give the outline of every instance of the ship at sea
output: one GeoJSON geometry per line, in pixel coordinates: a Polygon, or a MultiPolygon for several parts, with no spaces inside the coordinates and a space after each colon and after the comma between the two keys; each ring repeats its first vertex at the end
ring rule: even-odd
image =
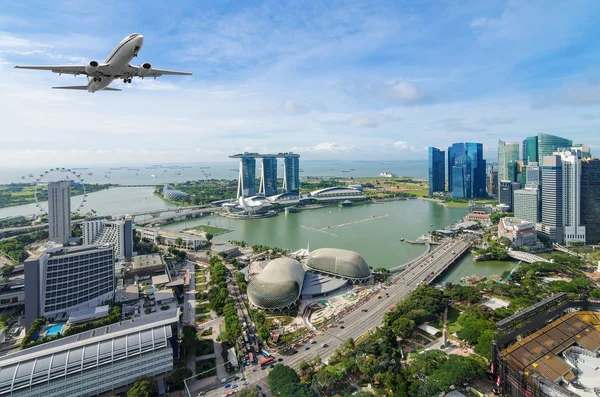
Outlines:
{"type": "Polygon", "coordinates": [[[394,177],[394,174],[393,174],[389,172],[383,172],[378,175],[380,176],[387,177],[389,178],[394,177]]]}

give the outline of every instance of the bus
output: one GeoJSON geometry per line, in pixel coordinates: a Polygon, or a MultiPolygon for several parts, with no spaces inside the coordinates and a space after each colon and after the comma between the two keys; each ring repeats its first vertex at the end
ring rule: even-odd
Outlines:
{"type": "Polygon", "coordinates": [[[274,361],[274,358],[272,357],[270,357],[265,359],[261,361],[260,362],[260,366],[263,367],[268,365],[274,361]]]}
{"type": "Polygon", "coordinates": [[[271,357],[270,353],[269,353],[265,350],[264,349],[260,351],[261,354],[266,358],[267,358],[271,357]]]}

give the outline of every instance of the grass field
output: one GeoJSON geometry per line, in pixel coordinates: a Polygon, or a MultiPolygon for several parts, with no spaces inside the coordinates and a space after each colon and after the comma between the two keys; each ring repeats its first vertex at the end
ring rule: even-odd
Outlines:
{"type": "Polygon", "coordinates": [[[216,371],[216,359],[210,359],[208,360],[196,361],[196,379],[201,379],[206,378],[212,376],[216,376],[217,372],[216,371]]]}
{"type": "Polygon", "coordinates": [[[200,275],[202,276],[196,276],[195,283],[197,284],[204,283],[208,280],[207,279],[205,275],[200,275]]]}
{"type": "Polygon", "coordinates": [[[197,305],[195,309],[196,314],[199,314],[206,313],[210,312],[210,308],[208,304],[199,304],[201,305],[197,305]]]}
{"type": "MultiPolygon", "coordinates": [[[[448,323],[449,325],[448,330],[449,334],[453,334],[463,327],[458,324],[457,320],[460,314],[459,310],[451,307],[448,311],[448,323]]],[[[440,330],[443,330],[443,320],[444,319],[430,322],[430,325],[440,330]]]]}
{"type": "Polygon", "coordinates": [[[206,314],[208,315],[197,316],[196,319],[196,323],[202,323],[207,321],[211,319],[210,315],[206,314]]]}
{"type": "Polygon", "coordinates": [[[207,286],[204,284],[196,284],[195,286],[195,290],[198,291],[205,291],[207,290],[207,286]]]}
{"type": "Polygon", "coordinates": [[[449,208],[467,208],[469,207],[469,203],[458,202],[454,202],[450,201],[445,203],[449,208]]]}
{"type": "Polygon", "coordinates": [[[231,230],[224,228],[223,228],[207,225],[200,225],[193,228],[193,229],[204,232],[214,234],[212,235],[217,235],[229,232],[231,230]]]}
{"type": "Polygon", "coordinates": [[[196,342],[195,351],[196,357],[214,353],[214,344],[212,340],[208,339],[208,340],[204,339],[202,340],[197,340],[196,342]]]}

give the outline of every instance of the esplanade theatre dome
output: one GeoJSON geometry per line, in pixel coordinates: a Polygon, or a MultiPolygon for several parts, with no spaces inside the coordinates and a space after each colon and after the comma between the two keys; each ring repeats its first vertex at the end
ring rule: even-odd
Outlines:
{"type": "Polygon", "coordinates": [[[371,273],[370,269],[363,257],[353,251],[331,248],[322,248],[314,251],[309,255],[306,264],[309,269],[331,275],[349,279],[355,281],[363,281],[370,277],[371,273]]]}
{"type": "Polygon", "coordinates": [[[291,308],[299,301],[304,277],[304,269],[300,262],[286,257],[271,260],[258,275],[250,280],[248,284],[247,294],[251,305],[266,310],[278,310],[291,308]]]}

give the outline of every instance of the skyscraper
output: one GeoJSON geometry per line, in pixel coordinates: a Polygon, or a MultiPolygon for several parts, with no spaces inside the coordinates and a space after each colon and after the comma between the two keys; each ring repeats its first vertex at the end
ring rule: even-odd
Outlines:
{"type": "Polygon", "coordinates": [[[517,163],[519,160],[519,142],[505,142],[499,139],[498,146],[498,174],[499,180],[509,180],[514,182],[517,181],[517,163]]]}
{"type": "Polygon", "coordinates": [[[581,222],[586,231],[586,244],[600,244],[600,159],[586,159],[581,162],[581,222]]]}
{"type": "Polygon", "coordinates": [[[561,157],[557,155],[543,157],[544,164],[542,168],[542,232],[553,242],[562,242],[563,218],[563,178],[561,157]]]}
{"type": "Polygon", "coordinates": [[[483,144],[479,143],[472,143],[469,142],[465,143],[466,153],[469,157],[471,161],[471,177],[470,181],[471,197],[477,198],[486,197],[486,160],[483,159],[483,144]]]}
{"type": "Polygon", "coordinates": [[[550,156],[560,148],[567,148],[573,146],[572,141],[568,139],[552,135],[541,133],[539,133],[537,138],[538,154],[538,160],[540,165],[544,165],[544,156],[550,156]]]}
{"type": "Polygon", "coordinates": [[[539,185],[535,184],[527,184],[524,189],[518,189],[513,192],[513,204],[514,216],[515,218],[530,222],[533,224],[540,222],[541,211],[540,198],[541,200],[539,185]]]}
{"type": "Polygon", "coordinates": [[[239,158],[240,162],[238,180],[237,197],[251,197],[256,195],[256,159],[259,155],[255,153],[246,153],[230,156],[230,158],[239,158]]]}
{"type": "Polygon", "coordinates": [[[61,244],[65,244],[70,236],[71,230],[71,214],[70,191],[70,181],[64,180],[65,181],[52,182],[48,183],[48,213],[49,235],[49,240],[61,244]]]}
{"type": "Polygon", "coordinates": [[[455,143],[448,149],[449,155],[448,166],[450,167],[449,172],[449,187],[452,191],[453,197],[463,198],[482,197],[486,197],[486,162],[483,158],[483,145],[480,143],[455,143]]]}
{"type": "Polygon", "coordinates": [[[563,243],[568,244],[572,242],[586,242],[586,229],[581,220],[581,168],[582,170],[581,160],[590,154],[580,146],[555,152],[561,156],[562,167],[563,189],[563,243]]]}
{"type": "Polygon", "coordinates": [[[428,151],[429,157],[429,195],[432,196],[436,192],[443,192],[445,189],[445,152],[433,147],[429,147],[428,151]]]}
{"type": "Polygon", "coordinates": [[[27,282],[25,286],[25,323],[28,328],[37,317],[45,317],[49,319],[66,318],[71,312],[87,308],[96,307],[114,299],[115,282],[114,277],[114,253],[112,246],[78,246],[52,248],[27,259],[24,264],[24,271],[27,282]]]}
{"type": "Polygon", "coordinates": [[[537,162],[530,161],[526,168],[525,173],[526,171],[526,176],[525,180],[527,185],[535,184],[537,185],[541,185],[542,181],[541,167],[539,166],[537,162]]]}
{"type": "Polygon", "coordinates": [[[133,257],[133,237],[132,220],[124,217],[115,217],[111,220],[99,217],[97,218],[85,218],[82,224],[82,237],[84,245],[102,245],[109,244],[114,247],[115,257],[120,259],[133,257]]]}
{"type": "Polygon", "coordinates": [[[299,165],[299,155],[290,153],[286,153],[281,156],[284,158],[284,175],[283,188],[284,192],[299,192],[300,188],[299,165]]]}
{"type": "Polygon", "coordinates": [[[452,148],[452,146],[449,146],[447,150],[447,169],[448,189],[451,193],[452,192],[453,180],[452,176],[454,163],[454,156],[452,148]]]}
{"type": "Polygon", "coordinates": [[[262,157],[262,166],[260,184],[259,193],[265,196],[272,196],[277,194],[277,158],[272,156],[262,157]]]}
{"type": "Polygon", "coordinates": [[[513,182],[508,180],[503,180],[499,182],[499,203],[506,206],[508,211],[511,212],[514,210],[513,203],[513,195],[516,190],[520,189],[521,185],[517,182],[513,182]]]}
{"type": "Polygon", "coordinates": [[[523,141],[522,152],[522,160],[526,165],[532,162],[538,162],[538,139],[537,135],[532,137],[528,137],[523,141]]]}
{"type": "Polygon", "coordinates": [[[496,197],[498,193],[498,171],[492,167],[487,177],[487,191],[488,195],[496,197]]]}

